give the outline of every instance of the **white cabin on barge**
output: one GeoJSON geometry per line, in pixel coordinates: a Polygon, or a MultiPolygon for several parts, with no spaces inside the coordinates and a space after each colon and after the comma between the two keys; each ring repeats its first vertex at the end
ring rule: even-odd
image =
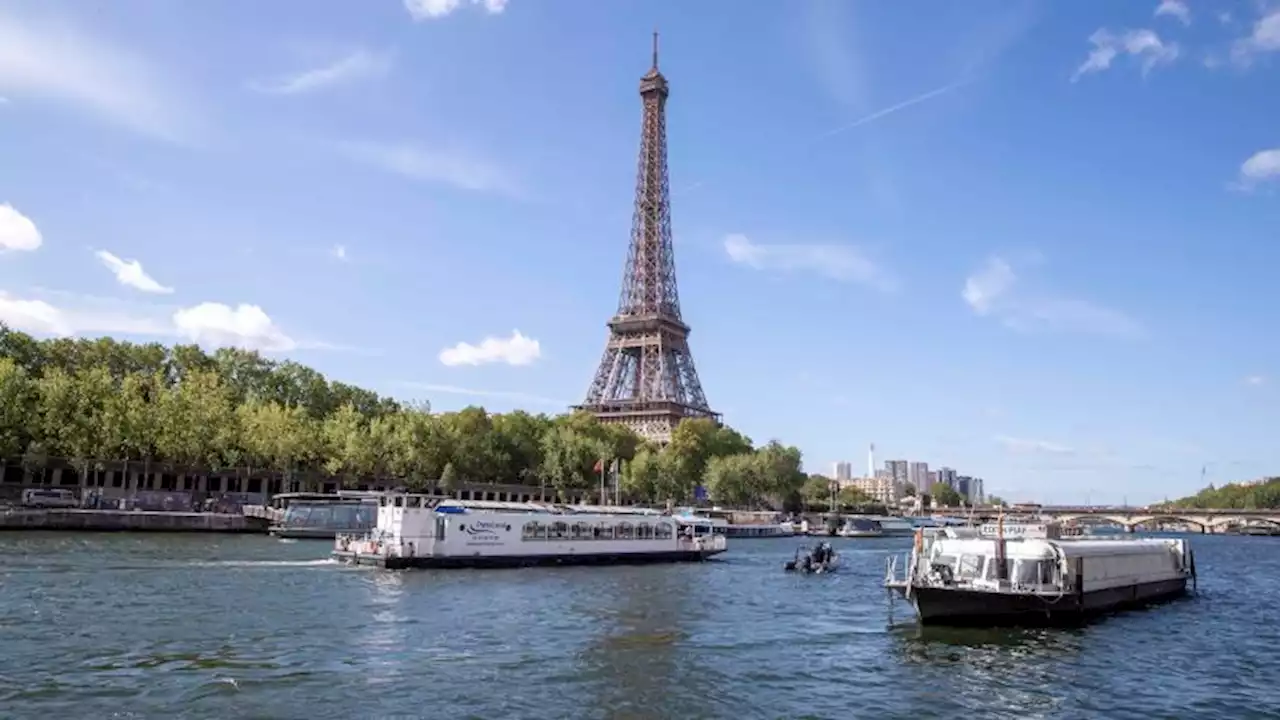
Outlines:
{"type": "Polygon", "coordinates": [[[885,586],[900,593],[913,604],[923,624],[971,625],[1056,624],[1078,621],[1096,614],[1181,596],[1195,577],[1194,553],[1183,538],[1099,540],[1070,534],[1070,529],[1053,523],[1018,525],[995,523],[976,528],[952,528],[918,531],[912,553],[905,559],[905,574],[899,579],[897,558],[890,558],[885,586]]]}
{"type": "Polygon", "coordinates": [[[541,565],[620,564],[692,561],[707,559],[728,549],[725,537],[714,533],[711,519],[690,515],[675,516],[651,509],[523,503],[456,501],[428,495],[388,494],[380,497],[375,528],[365,536],[338,535],[332,556],[341,560],[393,569],[417,567],[507,567],[541,565]]]}

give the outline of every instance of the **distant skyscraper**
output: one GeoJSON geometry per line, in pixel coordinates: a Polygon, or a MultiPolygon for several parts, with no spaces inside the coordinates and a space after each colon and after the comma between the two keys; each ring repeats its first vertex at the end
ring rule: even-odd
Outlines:
{"type": "Polygon", "coordinates": [[[936,482],[958,490],[956,486],[956,481],[957,475],[955,469],[943,466],[937,472],[937,477],[936,482]]]}
{"type": "Polygon", "coordinates": [[[929,486],[928,476],[929,476],[928,464],[925,462],[910,462],[908,470],[908,482],[920,493],[928,492],[929,486]]]}
{"type": "Polygon", "coordinates": [[[973,478],[969,476],[958,476],[956,480],[955,490],[967,501],[972,501],[972,494],[973,478]]]}
{"type": "Polygon", "coordinates": [[[867,471],[867,477],[871,478],[875,477],[876,472],[874,456],[875,456],[875,444],[871,443],[869,447],[867,471]]]}
{"type": "Polygon", "coordinates": [[[901,484],[905,484],[908,480],[909,463],[905,460],[890,460],[885,462],[885,468],[889,473],[893,480],[901,484]]]}
{"type": "Polygon", "coordinates": [[[852,479],[852,463],[845,461],[840,461],[835,463],[834,462],[833,471],[834,479],[840,481],[852,479]]]}
{"type": "Polygon", "coordinates": [[[923,491],[931,494],[935,486],[938,482],[938,477],[939,473],[936,471],[929,471],[927,474],[926,487],[923,491]]]}
{"type": "Polygon", "coordinates": [[[979,477],[975,477],[972,479],[970,499],[974,504],[982,504],[986,502],[986,498],[983,479],[979,477]]]}

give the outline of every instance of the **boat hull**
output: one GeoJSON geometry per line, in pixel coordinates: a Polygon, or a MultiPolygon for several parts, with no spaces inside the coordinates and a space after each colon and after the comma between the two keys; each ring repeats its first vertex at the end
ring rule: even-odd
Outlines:
{"type": "Polygon", "coordinates": [[[713,549],[709,550],[686,550],[652,553],[572,554],[567,555],[419,556],[407,557],[376,554],[362,554],[336,550],[331,554],[335,559],[353,564],[374,566],[386,569],[493,568],[508,568],[550,566],[627,565],[670,563],[703,561],[725,551],[713,549]]]}
{"type": "Polygon", "coordinates": [[[1054,626],[1078,624],[1103,614],[1170,600],[1183,596],[1187,591],[1187,578],[1180,577],[1159,581],[1094,591],[1079,596],[1073,595],[1053,596],[989,592],[961,589],[917,586],[910,589],[910,598],[917,611],[921,625],[972,627],[1010,626],[1054,626]]]}

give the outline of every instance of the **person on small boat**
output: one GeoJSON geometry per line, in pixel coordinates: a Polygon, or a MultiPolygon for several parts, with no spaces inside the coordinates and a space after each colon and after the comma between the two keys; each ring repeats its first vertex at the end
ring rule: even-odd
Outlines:
{"type": "Polygon", "coordinates": [[[812,560],[815,565],[824,565],[831,560],[833,553],[833,549],[829,543],[823,542],[818,545],[812,552],[812,560]]]}

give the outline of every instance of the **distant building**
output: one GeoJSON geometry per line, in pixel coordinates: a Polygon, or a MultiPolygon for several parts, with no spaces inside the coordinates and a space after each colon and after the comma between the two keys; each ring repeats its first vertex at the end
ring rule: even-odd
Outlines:
{"type": "Polygon", "coordinates": [[[908,469],[908,482],[916,489],[917,493],[927,493],[930,487],[928,463],[924,462],[910,462],[908,469]]]}
{"type": "Polygon", "coordinates": [[[909,463],[905,460],[890,460],[885,462],[885,468],[889,473],[893,480],[904,485],[908,482],[909,470],[909,463]]]}
{"type": "Polygon", "coordinates": [[[957,476],[956,481],[955,489],[966,502],[971,502],[972,483],[973,478],[969,476],[957,476]]]}
{"type": "Polygon", "coordinates": [[[973,477],[970,491],[970,499],[973,504],[984,504],[986,501],[986,497],[983,478],[978,477],[973,477]]]}
{"type": "Polygon", "coordinates": [[[856,488],[876,502],[887,505],[894,504],[902,497],[902,486],[895,482],[888,470],[879,470],[875,478],[856,478],[849,481],[850,486],[856,488]]]}
{"type": "Polygon", "coordinates": [[[852,463],[845,461],[839,461],[833,464],[833,479],[840,481],[846,481],[852,479],[852,463]]]}
{"type": "Polygon", "coordinates": [[[936,482],[940,483],[957,490],[957,474],[955,469],[943,466],[937,472],[936,482]]]}
{"type": "Polygon", "coordinates": [[[926,488],[928,489],[921,491],[923,492],[931,494],[934,487],[938,482],[938,472],[934,471],[930,471],[927,473],[926,488]]]}

